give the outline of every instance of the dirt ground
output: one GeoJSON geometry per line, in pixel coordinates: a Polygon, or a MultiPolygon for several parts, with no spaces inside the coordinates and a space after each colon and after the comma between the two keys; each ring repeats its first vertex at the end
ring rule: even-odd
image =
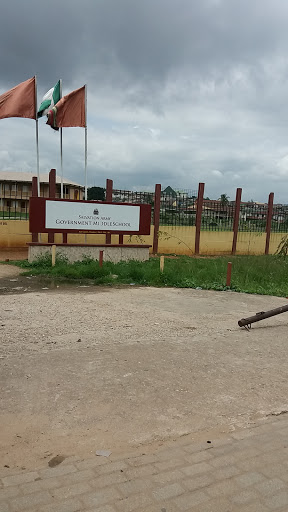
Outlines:
{"type": "Polygon", "coordinates": [[[0,384],[1,388],[0,445],[0,466],[33,468],[43,465],[46,458],[59,454],[66,456],[95,454],[96,449],[108,449],[117,452],[139,449],[146,451],[157,444],[186,435],[196,438],[207,438],[253,424],[268,416],[288,410],[287,330],[288,316],[284,314],[256,324],[250,332],[240,329],[236,323],[242,317],[285,304],[285,299],[232,293],[184,289],[160,289],[129,286],[120,288],[78,287],[46,289],[39,282],[33,291],[15,290],[24,279],[14,267],[0,265],[0,290],[2,306],[0,312],[0,384]]]}

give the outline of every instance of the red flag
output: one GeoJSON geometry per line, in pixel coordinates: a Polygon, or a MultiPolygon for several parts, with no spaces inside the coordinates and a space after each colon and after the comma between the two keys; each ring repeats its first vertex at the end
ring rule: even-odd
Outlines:
{"type": "Polygon", "coordinates": [[[86,127],[85,104],[85,86],[82,87],[73,91],[69,94],[63,97],[48,113],[48,117],[47,124],[56,130],[60,127],[86,127]]]}
{"type": "Polygon", "coordinates": [[[15,117],[36,119],[35,84],[35,77],[34,77],[21,83],[8,91],[4,93],[0,96],[0,119],[15,117]]]}

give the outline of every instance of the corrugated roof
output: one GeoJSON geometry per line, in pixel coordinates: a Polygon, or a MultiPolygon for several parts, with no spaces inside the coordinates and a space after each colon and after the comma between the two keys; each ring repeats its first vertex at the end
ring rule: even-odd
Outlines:
{"type": "MultiPolygon", "coordinates": [[[[32,177],[38,175],[34,173],[23,172],[5,171],[0,171],[0,181],[24,182],[32,183],[32,177]]],[[[79,187],[84,188],[83,186],[68,179],[64,177],[63,180],[64,185],[71,185],[79,187]]],[[[40,174],[40,182],[45,183],[49,183],[49,174],[40,174]]],[[[61,176],[56,175],[56,183],[61,185],[61,176]]]]}

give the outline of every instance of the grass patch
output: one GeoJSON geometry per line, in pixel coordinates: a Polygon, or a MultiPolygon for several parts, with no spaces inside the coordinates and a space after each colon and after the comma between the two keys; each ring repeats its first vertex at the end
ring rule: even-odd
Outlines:
{"type": "Polygon", "coordinates": [[[232,275],[231,290],[248,293],[281,296],[288,296],[288,258],[282,258],[278,256],[249,256],[206,258],[192,258],[183,256],[176,259],[165,258],[164,274],[159,273],[159,258],[152,258],[146,262],[129,261],[115,264],[106,261],[100,269],[98,262],[90,259],[86,259],[69,265],[64,259],[58,258],[54,267],[51,266],[51,257],[43,257],[30,265],[27,261],[13,262],[25,270],[24,275],[37,275],[75,281],[92,280],[96,285],[121,284],[133,284],[145,286],[166,286],[182,288],[198,288],[214,290],[226,290],[226,274],[228,261],[232,261],[232,275]]]}

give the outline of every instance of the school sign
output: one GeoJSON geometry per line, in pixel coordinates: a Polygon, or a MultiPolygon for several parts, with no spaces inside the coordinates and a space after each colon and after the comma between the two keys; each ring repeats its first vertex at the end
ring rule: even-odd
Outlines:
{"type": "Polygon", "coordinates": [[[89,201],[78,201],[32,197],[31,196],[29,216],[30,232],[36,232],[40,233],[49,232],[58,232],[77,233],[81,232],[94,233],[101,233],[112,232],[116,234],[138,234],[146,235],[150,233],[151,215],[151,206],[146,204],[120,204],[89,201]]]}

